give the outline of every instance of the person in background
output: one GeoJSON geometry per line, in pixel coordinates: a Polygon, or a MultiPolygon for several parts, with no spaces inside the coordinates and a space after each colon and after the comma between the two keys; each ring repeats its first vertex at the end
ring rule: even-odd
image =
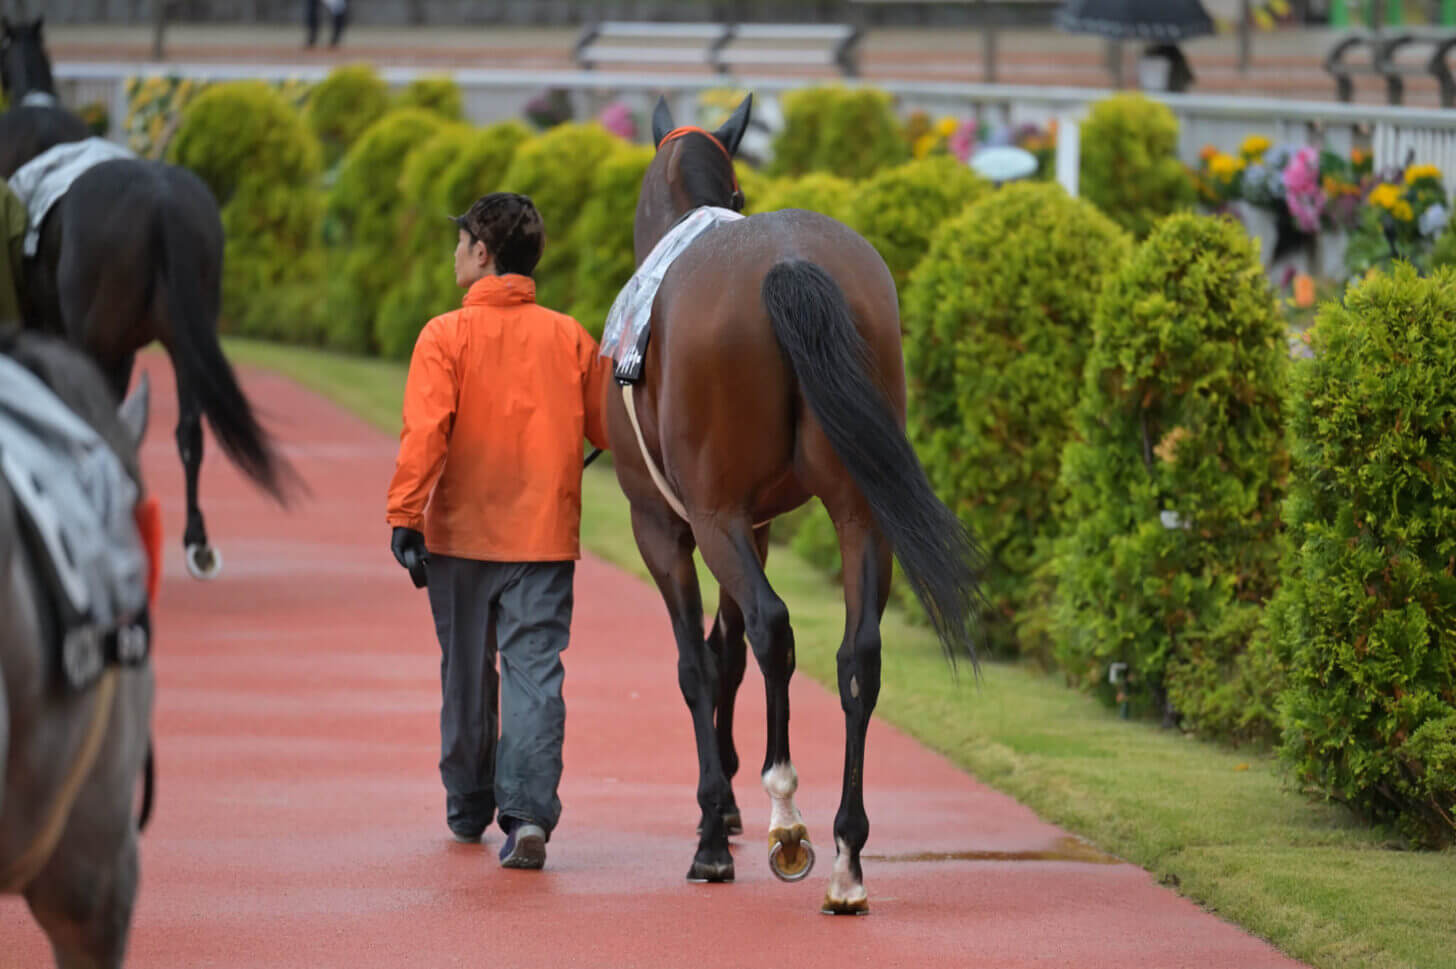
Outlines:
{"type": "Polygon", "coordinates": [[[442,654],[441,773],[446,792],[447,824],[458,841],[477,842],[496,814],[507,838],[499,854],[504,868],[541,868],[552,830],[559,820],[565,712],[561,653],[567,646],[573,603],[574,563],[578,558],[584,438],[607,449],[605,406],[612,365],[577,320],[536,304],[533,275],[546,238],[541,217],[528,197],[504,192],[483,196],[460,218],[454,260],[456,283],[467,290],[461,309],[430,320],[417,339],[407,376],[400,450],[387,498],[392,552],[419,585],[425,583],[442,654]]]}
{"type": "Polygon", "coordinates": [[[307,33],[304,48],[311,48],[315,46],[319,27],[319,10],[321,6],[327,7],[330,13],[332,28],[330,42],[330,47],[337,47],[347,22],[348,10],[348,0],[304,0],[307,33]]]}

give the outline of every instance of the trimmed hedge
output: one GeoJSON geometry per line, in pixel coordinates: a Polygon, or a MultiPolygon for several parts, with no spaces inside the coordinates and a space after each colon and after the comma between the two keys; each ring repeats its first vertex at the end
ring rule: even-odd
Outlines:
{"type": "Polygon", "coordinates": [[[825,172],[853,179],[867,177],[880,169],[908,161],[910,153],[894,109],[894,100],[888,93],[870,88],[848,88],[839,84],[791,90],[781,97],[785,125],[774,140],[772,172],[781,175],[801,175],[811,172],[825,172]]]}
{"type": "Polygon", "coordinates": [[[1456,275],[1445,269],[1423,280],[1407,265],[1377,276],[1349,288],[1343,304],[1326,303],[1313,329],[1314,357],[1295,366],[1290,396],[1294,467],[1286,513],[1291,549],[1279,591],[1269,611],[1271,636],[1289,661],[1288,687],[1281,699],[1284,756],[1300,782],[1374,820],[1393,823],[1414,841],[1435,848],[1456,842],[1456,483],[1456,275]]]}
{"type": "Polygon", "coordinates": [[[1177,154],[1179,126],[1176,117],[1167,106],[1133,92],[1107,98],[1094,104],[1081,134],[1080,187],[1085,197],[1139,239],[1147,236],[1159,219],[1174,212],[1192,208],[1196,200],[1196,189],[1177,154]]]}
{"type": "Polygon", "coordinates": [[[992,190],[991,184],[952,156],[938,155],[880,172],[854,190],[852,224],[880,253],[889,267],[898,287],[903,290],[911,271],[925,254],[938,227],[992,190]]]}
{"type": "Polygon", "coordinates": [[[655,149],[623,143],[600,165],[592,182],[590,196],[565,245],[576,252],[574,299],[569,311],[596,339],[600,339],[611,304],[636,268],[634,249],[634,224],[636,207],[644,174],[655,156],[655,149]]]}
{"type": "Polygon", "coordinates": [[[1071,412],[1079,394],[1083,359],[1091,343],[1091,319],[1103,282],[1125,259],[1131,245],[1125,233],[1087,202],[1071,198],[1055,183],[1025,183],[1006,186],[967,208],[938,231],[925,258],[913,273],[904,295],[905,358],[910,390],[909,430],[934,488],[984,546],[993,564],[984,584],[990,612],[986,622],[987,646],[1003,655],[1017,648],[1013,622],[1029,603],[1031,574],[1049,554],[1063,492],[1057,480],[1062,446],[1068,438],[1071,412]]]}
{"type": "Polygon", "coordinates": [[[397,269],[399,246],[397,223],[402,204],[399,181],[401,159],[434,136],[442,123],[436,115],[415,108],[388,113],[362,134],[340,163],[336,179],[327,197],[327,240],[330,244],[329,299],[331,310],[328,338],[332,347],[357,353],[375,350],[375,318],[397,269]]]}
{"type": "Polygon", "coordinates": [[[573,304],[576,275],[576,254],[566,241],[571,238],[571,229],[592,195],[592,186],[599,164],[624,143],[596,122],[563,124],[520,144],[503,178],[502,189],[530,196],[544,220],[547,240],[545,252],[536,272],[538,301],[544,306],[563,311],[573,304]]]}
{"type": "Polygon", "coordinates": [[[334,69],[314,88],[303,116],[323,147],[325,164],[330,170],[345,155],[362,133],[387,113],[390,107],[389,88],[371,66],[359,63],[334,69]]]}
{"type": "Polygon", "coordinates": [[[1250,670],[1272,671],[1265,655],[1248,653],[1265,602],[1274,591],[1279,554],[1280,504],[1288,469],[1281,404],[1289,360],[1285,328],[1261,269],[1256,248],[1236,222],[1189,214],[1165,220],[1102,290],[1073,438],[1064,451],[1061,484],[1067,494],[1056,558],[1057,596],[1053,626],[1059,663],[1076,683],[1106,689],[1109,662],[1128,664],[1121,692],[1135,711],[1156,711],[1200,734],[1232,739],[1272,739],[1278,678],[1262,683],[1250,670]]]}

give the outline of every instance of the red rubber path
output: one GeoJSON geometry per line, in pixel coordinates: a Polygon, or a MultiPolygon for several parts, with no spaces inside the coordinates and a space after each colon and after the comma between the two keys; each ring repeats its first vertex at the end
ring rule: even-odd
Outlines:
{"type": "MultiPolygon", "coordinates": [[[[144,459],[150,485],[166,509],[167,558],[157,626],[159,804],[142,844],[142,887],[127,965],[144,969],[409,969],[413,967],[850,967],[1291,967],[1299,964],[1161,886],[1139,868],[1069,849],[1065,834],[879,721],[870,732],[867,804],[872,826],[865,867],[872,915],[834,919],[817,913],[832,862],[843,726],[837,698],[802,675],[793,681],[793,740],[801,783],[799,800],[820,860],[808,881],[784,885],[769,874],[765,846],[768,805],[755,776],[764,741],[762,683],[751,663],[740,706],[740,746],[746,766],[735,786],[748,834],[734,839],[738,882],[714,887],[684,881],[694,847],[696,760],[666,614],[655,589],[591,557],[579,564],[573,643],[566,655],[568,721],[562,815],[544,873],[503,871],[495,860],[501,833],[492,828],[486,847],[456,845],[448,837],[437,770],[438,654],[425,600],[389,555],[381,508],[397,442],[281,377],[247,371],[246,387],[315,493],[289,513],[278,511],[210,447],[203,471],[204,512],[226,560],[223,576],[208,584],[189,579],[181,562],[182,479],[172,440],[175,405],[167,361],[153,352],[141,363],[153,376],[153,414],[144,459]],[[966,855],[953,860],[907,860],[929,852],[966,855]]],[[[0,898],[0,967],[50,966],[48,948],[20,899],[0,898]]]]}

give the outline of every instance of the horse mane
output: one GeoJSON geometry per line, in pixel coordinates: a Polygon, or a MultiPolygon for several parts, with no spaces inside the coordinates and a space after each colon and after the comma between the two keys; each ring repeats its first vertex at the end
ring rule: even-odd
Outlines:
{"type": "Polygon", "coordinates": [[[731,165],[721,146],[711,143],[709,135],[691,131],[682,137],[679,159],[680,184],[694,206],[708,205],[730,207],[735,189],[735,180],[731,165]]]}
{"type": "Polygon", "coordinates": [[[12,325],[0,324],[0,353],[11,358],[31,372],[69,408],[94,429],[118,457],[132,480],[140,484],[139,455],[117,413],[117,405],[100,370],[88,357],[56,338],[22,330],[12,325]]]}

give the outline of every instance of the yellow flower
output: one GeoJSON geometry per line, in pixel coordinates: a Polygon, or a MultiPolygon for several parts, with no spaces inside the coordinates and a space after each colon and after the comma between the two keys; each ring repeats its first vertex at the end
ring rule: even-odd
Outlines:
{"type": "Polygon", "coordinates": [[[927,157],[937,144],[939,139],[935,134],[931,133],[921,135],[915,139],[913,146],[913,153],[915,158],[919,159],[927,157]]]}
{"type": "Polygon", "coordinates": [[[1405,184],[1411,185],[1420,180],[1426,178],[1440,180],[1441,176],[1440,170],[1437,166],[1428,164],[1410,166],[1405,173],[1405,184]]]}
{"type": "Polygon", "coordinates": [[[1351,150],[1351,162],[1356,165],[1361,165],[1370,159],[1370,153],[1367,149],[1356,148],[1351,150]]]}
{"type": "Polygon", "coordinates": [[[940,119],[935,126],[935,132],[942,137],[947,138],[954,134],[960,124],[956,119],[947,116],[940,119]]]}
{"type": "Polygon", "coordinates": [[[1377,186],[1371,191],[1368,199],[1370,204],[1379,207],[1384,208],[1394,213],[1396,206],[1402,203],[1400,188],[1387,182],[1377,186]]]}
{"type": "Polygon", "coordinates": [[[1216,147],[1210,144],[1206,144],[1200,150],[1199,155],[1200,159],[1206,162],[1217,156],[1219,153],[1216,147]]]}
{"type": "Polygon", "coordinates": [[[1259,158],[1270,148],[1272,143],[1269,138],[1261,135],[1251,135],[1244,139],[1240,151],[1244,158],[1251,160],[1259,158]]]}
{"type": "Polygon", "coordinates": [[[1409,222],[1413,220],[1414,214],[1410,203],[1402,199],[1395,204],[1391,209],[1391,213],[1398,221],[1409,222]]]}
{"type": "Polygon", "coordinates": [[[1230,182],[1245,166],[1245,159],[1223,154],[1215,154],[1208,162],[1210,172],[1221,181],[1230,182]]]}

